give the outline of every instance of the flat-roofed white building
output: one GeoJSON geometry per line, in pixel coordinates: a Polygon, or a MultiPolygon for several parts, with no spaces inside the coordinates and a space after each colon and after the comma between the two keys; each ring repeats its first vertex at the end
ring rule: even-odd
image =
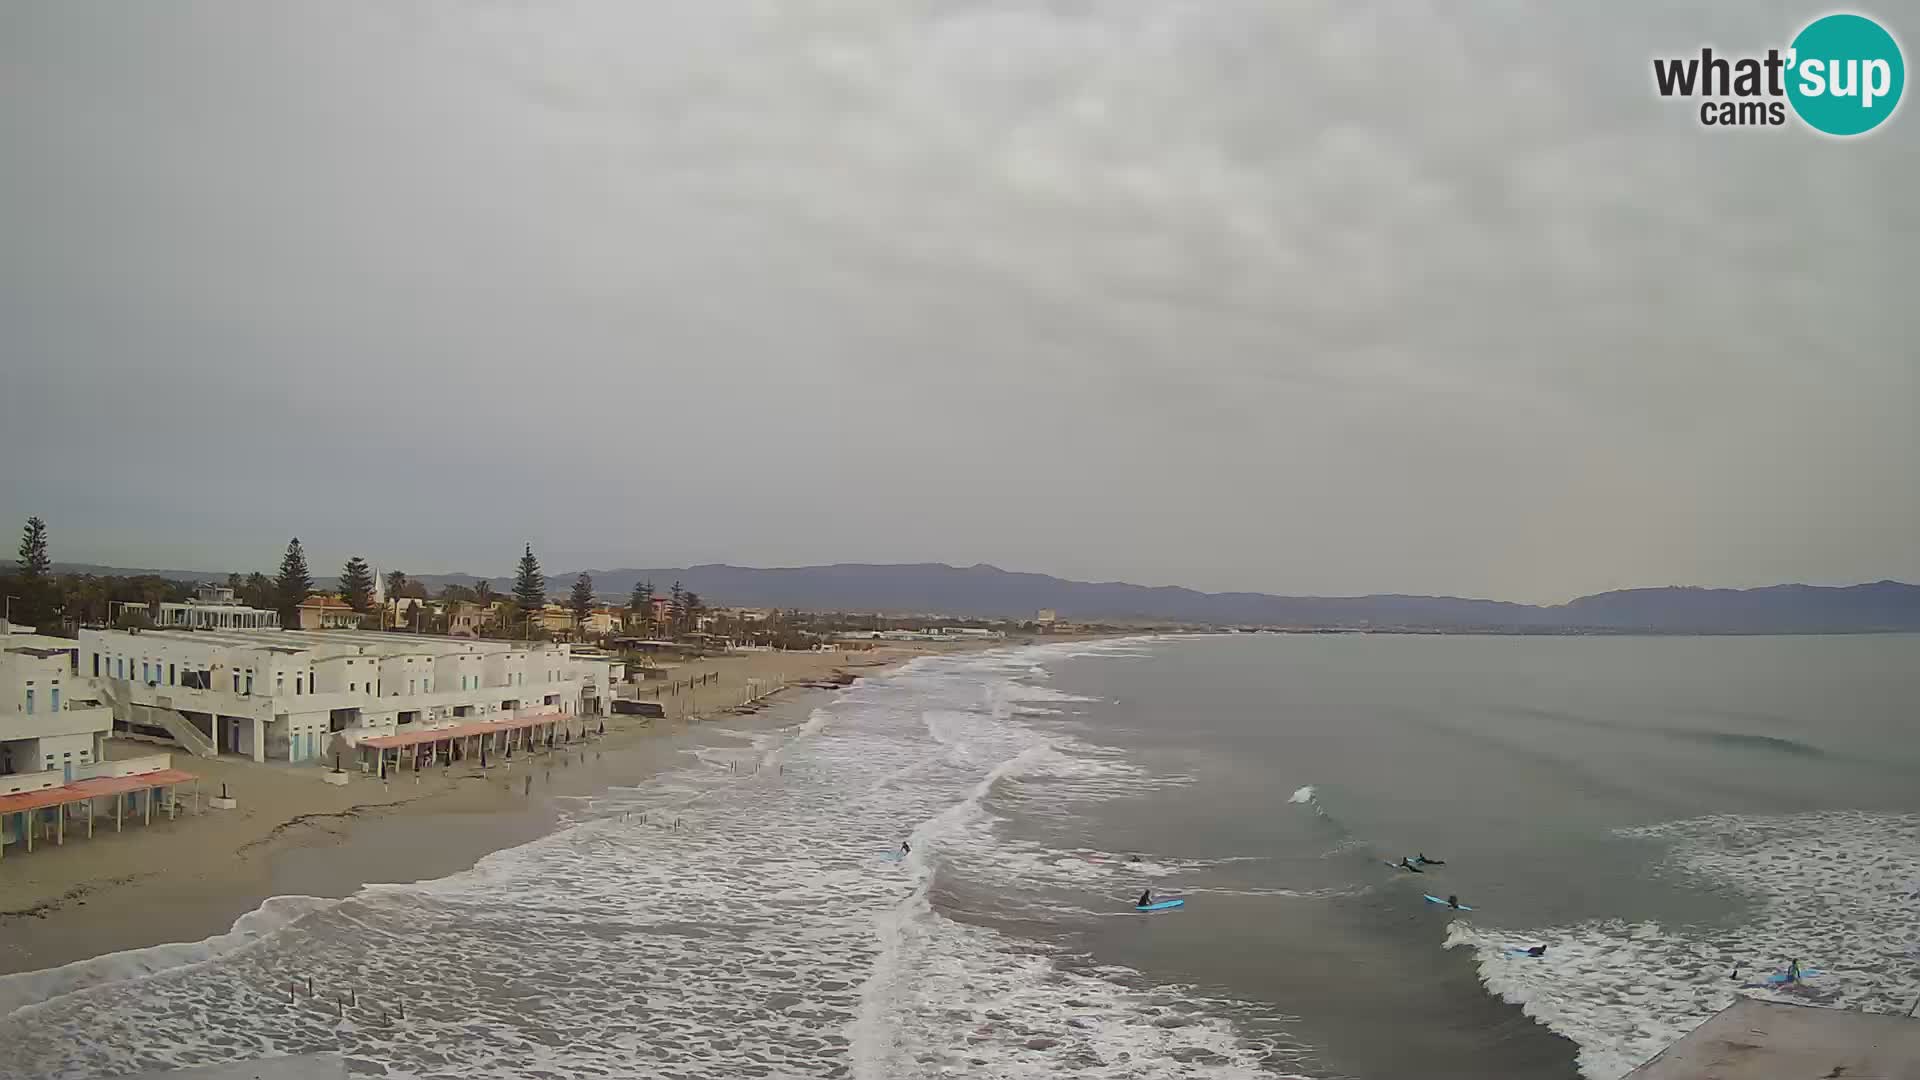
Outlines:
{"type": "Polygon", "coordinates": [[[197,587],[195,599],[184,602],[161,602],[148,612],[156,628],[215,629],[270,629],[279,627],[279,613],[275,611],[250,607],[238,602],[233,589],[219,586],[204,585],[197,587]]]}
{"type": "Polygon", "coordinates": [[[112,724],[111,712],[78,671],[79,641],[29,634],[11,634],[0,638],[0,775],[47,773],[60,776],[59,784],[71,780],[74,770],[99,761],[112,724]]]}
{"type": "Polygon", "coordinates": [[[113,707],[115,726],[131,736],[176,743],[201,755],[234,753],[260,760],[331,760],[332,752],[371,737],[469,722],[551,715],[560,720],[606,714],[620,663],[608,657],[575,657],[567,645],[346,630],[214,631],[82,630],[80,642],[80,673],[93,677],[113,707]]]}

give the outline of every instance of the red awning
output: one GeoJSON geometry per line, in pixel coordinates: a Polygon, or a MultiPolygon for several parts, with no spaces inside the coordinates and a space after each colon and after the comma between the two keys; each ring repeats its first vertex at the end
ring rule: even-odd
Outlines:
{"type": "Polygon", "coordinates": [[[511,720],[480,722],[422,730],[363,739],[358,745],[383,750],[401,748],[451,739],[458,739],[520,729],[568,720],[568,715],[557,712],[511,720]]]}
{"type": "Polygon", "coordinates": [[[197,775],[174,769],[126,776],[93,778],[59,787],[0,796],[0,814],[30,811],[94,798],[174,785],[198,779],[197,775]]]}

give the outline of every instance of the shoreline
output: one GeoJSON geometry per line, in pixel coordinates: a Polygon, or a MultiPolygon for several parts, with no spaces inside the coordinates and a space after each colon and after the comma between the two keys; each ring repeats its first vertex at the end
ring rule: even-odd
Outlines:
{"type": "MultiPolygon", "coordinates": [[[[920,656],[981,650],[978,644],[945,647],[885,646],[859,652],[741,654],[692,662],[676,667],[673,679],[715,672],[711,690],[662,698],[666,719],[607,716],[605,735],[483,771],[471,766],[399,775],[385,782],[357,774],[344,788],[325,784],[322,768],[176,755],[176,763],[203,776],[203,793],[216,793],[225,782],[242,801],[238,811],[207,810],[8,858],[0,866],[0,1015],[51,995],[22,985],[11,994],[5,984],[117,954],[168,946],[186,950],[236,932],[236,922],[276,897],[346,898],[366,885],[415,883],[464,872],[492,853],[536,840],[561,827],[564,801],[594,796],[614,784],[639,784],[685,762],[685,753],[716,727],[758,730],[801,722],[831,691],[792,686],[745,710],[689,711],[702,693],[711,701],[743,697],[747,680],[781,675],[794,682],[881,674],[920,656]]],[[[128,754],[150,753],[150,745],[115,742],[114,750],[128,754]]]]}

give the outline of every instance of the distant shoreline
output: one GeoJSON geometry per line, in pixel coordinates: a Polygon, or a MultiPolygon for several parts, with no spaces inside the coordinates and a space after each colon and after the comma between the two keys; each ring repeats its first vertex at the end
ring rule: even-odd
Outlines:
{"type": "MultiPolygon", "coordinates": [[[[1407,632],[1551,634],[1817,634],[1920,631],[1920,586],[1890,579],[1846,586],[1786,584],[1740,589],[1677,586],[1619,589],[1578,597],[1563,604],[1536,604],[1444,595],[1383,594],[1327,596],[1201,591],[1180,587],[1080,581],[983,565],[859,564],[765,568],[710,564],[673,568],[588,570],[600,595],[625,597],[638,582],[678,582],[715,604],[839,614],[893,621],[986,620],[1032,629],[1041,612],[1056,612],[1060,621],[1098,630],[1287,627],[1302,631],[1392,627],[1407,632]]],[[[122,569],[77,563],[54,566],[67,572],[144,573],[180,580],[206,580],[208,573],[122,569]]],[[[409,578],[429,588],[499,579],[462,574],[418,574],[409,578]]],[[[571,581],[570,575],[547,575],[556,593],[571,581]]]]}

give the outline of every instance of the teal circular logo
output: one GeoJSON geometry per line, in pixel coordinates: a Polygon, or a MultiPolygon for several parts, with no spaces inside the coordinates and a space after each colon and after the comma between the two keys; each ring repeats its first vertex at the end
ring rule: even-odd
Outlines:
{"type": "Polygon", "coordinates": [[[1904,63],[1900,47],[1891,34],[1873,20],[1854,14],[1831,14],[1816,20],[1802,29],[1792,42],[1787,95],[1797,115],[1810,126],[1829,135],[1850,136],[1868,132],[1886,120],[1897,108],[1904,86],[1904,63]]]}

